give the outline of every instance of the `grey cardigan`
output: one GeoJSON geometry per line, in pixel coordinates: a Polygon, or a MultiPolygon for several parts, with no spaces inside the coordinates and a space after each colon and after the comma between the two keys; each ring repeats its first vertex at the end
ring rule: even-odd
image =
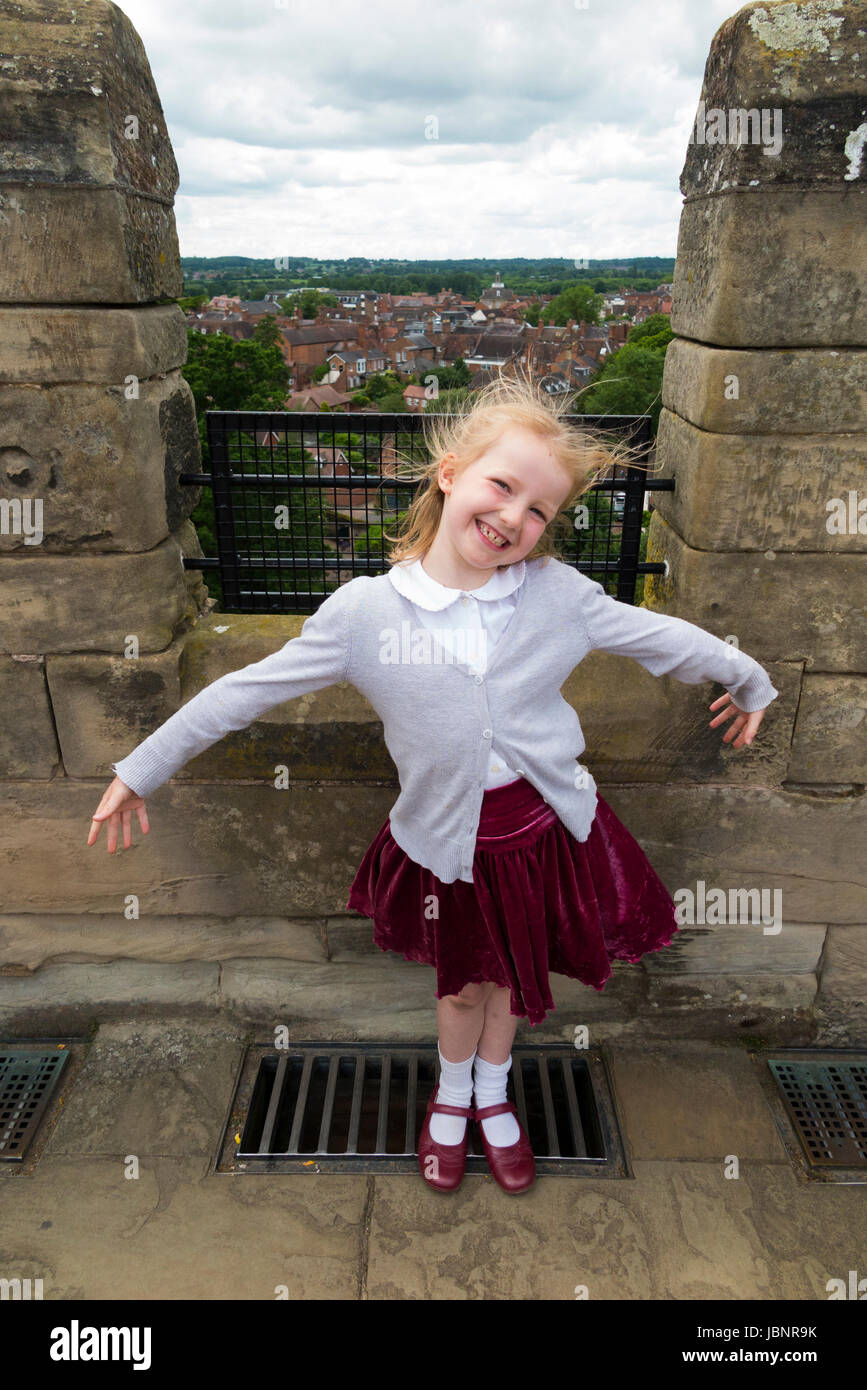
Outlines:
{"type": "Polygon", "coordinates": [[[492,738],[511,766],[534,786],[577,840],[587,840],[595,813],[597,792],[592,775],[576,761],[586,746],[578,717],[559,690],[588,652],[597,649],[634,658],[654,675],[668,674],[689,685],[716,680],[743,711],[763,710],[778,694],[763,667],[744,652],[684,620],[620,602],[606,595],[602,586],[563,562],[542,556],[528,562],[515,609],[483,674],[446,651],[434,634],[418,625],[410,600],[398,593],[388,574],[356,577],[330,594],[304,624],[302,632],[266,658],[220,677],[194,696],[124,759],[111,765],[117,777],[145,798],[195,756],[233,730],[240,730],[272,707],[337,682],[351,682],[368,700],[382,720],[384,740],[398,771],[401,791],[390,813],[391,835],[408,856],[447,884],[458,878],[473,883],[472,862],[492,738]]]}

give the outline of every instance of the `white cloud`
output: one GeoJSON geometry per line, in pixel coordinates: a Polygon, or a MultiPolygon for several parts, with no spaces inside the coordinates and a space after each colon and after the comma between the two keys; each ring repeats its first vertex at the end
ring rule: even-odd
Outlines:
{"type": "Polygon", "coordinates": [[[589,0],[585,10],[571,1],[461,0],[376,0],[372,7],[336,0],[324,7],[259,0],[121,0],[147,51],[180,172],[176,214],[182,254],[370,256],[674,255],[682,199],[678,185],[712,34],[736,7],[731,0],[589,0]],[[425,138],[435,116],[439,139],[425,138]]]}

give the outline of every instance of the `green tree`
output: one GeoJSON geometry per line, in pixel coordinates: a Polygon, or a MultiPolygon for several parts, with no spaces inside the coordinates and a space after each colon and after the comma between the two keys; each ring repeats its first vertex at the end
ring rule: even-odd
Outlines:
{"type": "Polygon", "coordinates": [[[253,340],[265,347],[270,347],[282,342],[282,336],[276,322],[274,315],[268,313],[255,325],[253,340]]]}
{"type": "MultiPolygon", "coordinates": [[[[204,472],[210,468],[206,414],[210,410],[244,411],[283,411],[290,372],[278,347],[253,339],[237,341],[223,333],[206,334],[188,330],[188,358],[181,370],[194,396],[204,472]]],[[[244,548],[265,554],[283,552],[291,542],[269,525],[268,508],[263,510],[252,489],[233,497],[234,511],[243,518],[239,533],[244,535],[244,548]]],[[[288,503],[291,522],[288,535],[301,537],[301,550],[306,552],[306,535],[321,536],[328,524],[322,513],[319,489],[313,497],[302,497],[297,489],[289,489],[288,503]]],[[[191,515],[205,555],[216,555],[216,529],[212,489],[206,485],[191,515]]],[[[269,452],[261,449],[257,465],[255,437],[250,432],[229,443],[232,472],[255,472],[269,452]]],[[[290,463],[288,471],[306,471],[316,463],[301,446],[287,446],[284,452],[275,449],[275,456],[290,463]]],[[[212,596],[222,603],[223,596],[217,573],[205,570],[205,581],[212,596]]],[[[264,582],[268,572],[266,566],[244,571],[244,582],[255,588],[254,579],[264,582]]],[[[315,567],[310,576],[312,590],[317,588],[315,567]]],[[[304,586],[304,570],[298,581],[304,586]]],[[[272,588],[278,585],[272,575],[272,588]]]]}
{"type": "Polygon", "coordinates": [[[563,326],[570,320],[577,322],[582,320],[590,324],[597,324],[602,306],[601,296],[595,295],[590,285],[586,283],[572,284],[563,289],[541,313],[541,323],[563,326]]]}
{"type": "Polygon", "coordinates": [[[661,393],[665,354],[673,335],[669,316],[665,314],[650,315],[643,323],[631,328],[625,345],[610,357],[592,379],[587,390],[578,397],[573,408],[578,414],[650,414],[654,436],[657,430],[661,404],[661,393]]]}

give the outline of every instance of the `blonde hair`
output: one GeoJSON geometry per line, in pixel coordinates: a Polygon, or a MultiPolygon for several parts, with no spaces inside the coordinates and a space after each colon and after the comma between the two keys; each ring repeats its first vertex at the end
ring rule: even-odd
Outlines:
{"type": "Polygon", "coordinates": [[[499,375],[457,408],[454,416],[432,413],[423,415],[425,438],[432,462],[422,466],[411,460],[406,467],[424,482],[410,506],[395,537],[382,530],[383,539],[390,543],[389,564],[424,557],[438,532],[445,498],[438,481],[439,464],[447,453],[455,455],[456,476],[494,445],[508,427],[520,426],[533,432],[549,445],[556,460],[572,481],[566,498],[525,559],[529,561],[540,556],[562,559],[554,533],[573,534],[573,522],[564,514],[609,471],[624,465],[639,466],[640,449],[619,440],[612,444],[605,436],[586,427],[577,428],[561,417],[568,414],[579,391],[551,398],[525,375],[512,378],[499,375]]]}

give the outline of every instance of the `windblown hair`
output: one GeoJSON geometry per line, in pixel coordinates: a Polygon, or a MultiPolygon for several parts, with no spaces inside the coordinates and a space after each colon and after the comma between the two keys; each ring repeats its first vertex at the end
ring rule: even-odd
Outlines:
{"type": "Polygon", "coordinates": [[[518,426],[530,430],[547,443],[559,464],[573,483],[559,511],[539,537],[531,552],[525,557],[528,561],[541,556],[562,559],[556,540],[572,533],[575,518],[566,515],[580,497],[619,465],[639,466],[640,450],[621,439],[614,440],[586,426],[576,426],[562,418],[572,410],[577,391],[551,399],[528,377],[511,378],[499,375],[458,406],[454,415],[432,413],[423,415],[425,441],[432,461],[425,466],[413,461],[397,464],[395,476],[418,478],[423,483],[409,507],[396,536],[389,535],[383,527],[382,538],[390,543],[389,564],[424,557],[438,532],[445,498],[438,481],[439,464],[447,453],[455,455],[456,476],[493,446],[508,428],[518,426]]]}

